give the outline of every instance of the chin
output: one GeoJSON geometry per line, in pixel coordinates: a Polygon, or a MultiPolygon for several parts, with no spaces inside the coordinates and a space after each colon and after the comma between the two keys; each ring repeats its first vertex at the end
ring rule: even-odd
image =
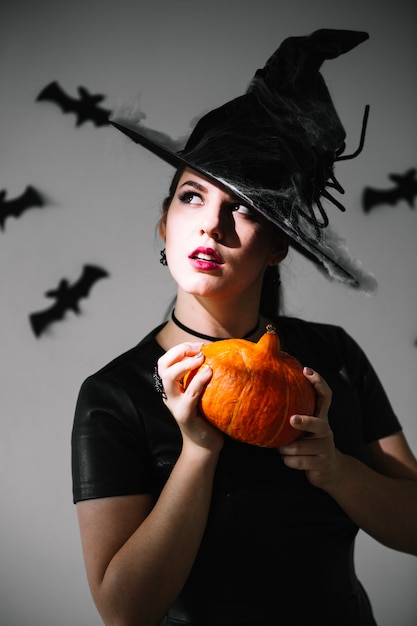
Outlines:
{"type": "Polygon", "coordinates": [[[201,276],[201,275],[188,280],[181,279],[178,283],[181,288],[186,292],[193,295],[203,297],[212,295],[220,293],[223,289],[218,280],[215,280],[215,278],[210,276],[201,276]]]}

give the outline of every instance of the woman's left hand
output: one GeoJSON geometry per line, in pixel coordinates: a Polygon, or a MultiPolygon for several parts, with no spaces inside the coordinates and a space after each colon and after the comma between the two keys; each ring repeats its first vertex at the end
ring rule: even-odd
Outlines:
{"type": "Polygon", "coordinates": [[[307,478],[311,484],[317,487],[324,488],[335,480],[340,470],[341,456],[334,444],[333,433],[328,422],[328,412],[331,402],[332,393],[324,379],[320,375],[309,368],[304,368],[304,375],[314,387],[316,394],[316,416],[300,415],[293,415],[290,420],[293,427],[298,430],[303,431],[303,435],[291,443],[277,448],[286,466],[293,469],[304,470],[307,478]]]}

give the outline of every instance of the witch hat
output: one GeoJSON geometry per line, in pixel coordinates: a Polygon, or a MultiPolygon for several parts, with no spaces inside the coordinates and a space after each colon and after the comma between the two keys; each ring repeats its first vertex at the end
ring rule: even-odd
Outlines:
{"type": "Polygon", "coordinates": [[[112,114],[111,124],[133,140],[177,168],[189,167],[214,182],[223,186],[280,228],[289,238],[290,244],[325,270],[328,275],[352,286],[371,290],[374,280],[362,270],[359,262],[351,259],[341,239],[331,230],[323,202],[327,201],[344,211],[344,206],[328,192],[329,187],[343,194],[343,189],[334,176],[334,162],[355,157],[362,149],[368,109],[366,108],[359,149],[350,155],[343,155],[346,135],[323,78],[319,71],[324,60],[333,59],[347,52],[368,38],[368,33],[346,30],[321,29],[308,36],[287,38],[269,59],[263,68],[258,70],[245,93],[204,115],[198,122],[184,145],[164,134],[148,128],[125,112],[112,114]]]}

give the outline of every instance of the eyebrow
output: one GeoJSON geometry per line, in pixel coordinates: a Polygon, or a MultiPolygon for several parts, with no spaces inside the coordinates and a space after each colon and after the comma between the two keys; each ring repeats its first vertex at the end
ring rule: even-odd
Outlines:
{"type": "Polygon", "coordinates": [[[185,186],[189,186],[193,187],[198,190],[203,192],[207,192],[207,188],[203,185],[197,182],[197,181],[190,180],[188,181],[183,182],[180,187],[181,188],[185,186]]]}
{"type": "MultiPolygon", "coordinates": [[[[182,183],[179,188],[181,189],[185,186],[190,186],[203,193],[208,193],[208,188],[196,181],[192,180],[188,180],[183,183],[182,183]]],[[[225,192],[229,197],[229,202],[234,203],[240,203],[238,196],[237,196],[232,193],[225,191],[225,192]]],[[[244,204],[243,201],[242,204],[244,204]]]]}

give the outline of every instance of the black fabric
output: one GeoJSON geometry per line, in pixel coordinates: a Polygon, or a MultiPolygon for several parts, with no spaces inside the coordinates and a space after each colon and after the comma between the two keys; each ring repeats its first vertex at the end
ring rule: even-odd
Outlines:
{"type": "MultiPolygon", "coordinates": [[[[315,623],[343,626],[374,625],[372,613],[365,593],[356,578],[353,561],[354,540],[358,529],[335,502],[325,492],[310,485],[302,472],[286,468],[275,450],[243,444],[226,438],[215,476],[214,492],[206,531],[191,573],[165,624],[191,624],[195,626],[297,624],[315,623]]],[[[152,493],[156,499],[169,476],[181,450],[181,437],[176,423],[153,386],[153,370],[163,351],[154,339],[159,326],[135,347],[87,379],[82,385],[77,404],[72,437],[73,501],[119,495],[152,493]]],[[[375,372],[361,349],[341,328],[282,317],[276,322],[283,349],[320,373],[332,388],[333,396],[329,419],[338,449],[368,463],[367,444],[401,429],[375,372]]]]}

